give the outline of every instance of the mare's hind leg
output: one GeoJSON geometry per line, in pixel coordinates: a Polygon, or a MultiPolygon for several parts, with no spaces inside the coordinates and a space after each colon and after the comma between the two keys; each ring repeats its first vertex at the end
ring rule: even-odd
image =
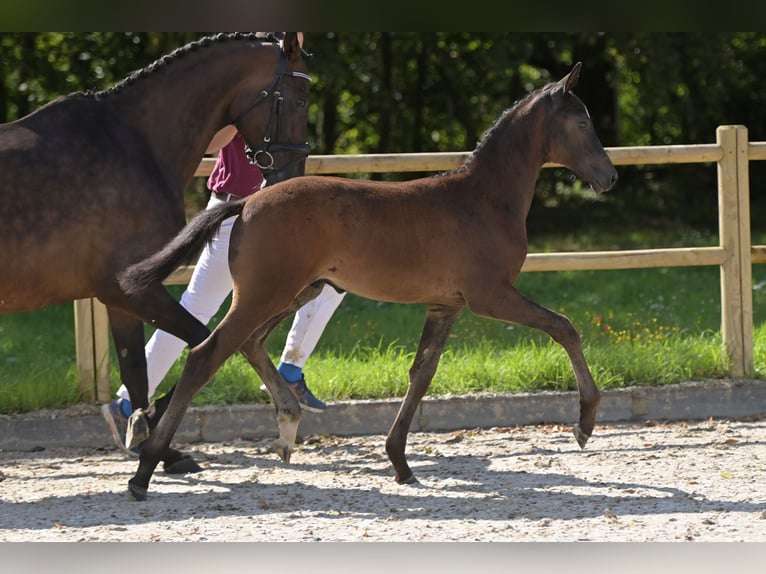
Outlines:
{"type": "Polygon", "coordinates": [[[388,434],[386,442],[386,451],[396,473],[396,482],[401,483],[413,483],[417,482],[406,460],[405,451],[407,436],[413,417],[435,374],[444,345],[458,314],[462,307],[429,306],[419,346],[412,366],[409,373],[409,383],[407,392],[388,434]]]}
{"type": "Polygon", "coordinates": [[[512,286],[508,286],[502,293],[503,297],[497,298],[498,291],[494,291],[492,299],[475,300],[469,297],[469,308],[477,314],[538,329],[546,333],[564,348],[568,355],[575,374],[579,393],[580,413],[579,423],[574,425],[573,432],[579,446],[583,448],[592,434],[595,423],[595,417],[600,401],[600,393],[594,382],[583,353],[580,336],[567,317],[541,306],[525,297],[512,286]]]}

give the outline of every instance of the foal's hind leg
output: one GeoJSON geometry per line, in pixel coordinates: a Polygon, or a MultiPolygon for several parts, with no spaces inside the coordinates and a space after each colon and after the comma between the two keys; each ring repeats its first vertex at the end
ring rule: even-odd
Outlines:
{"type": "Polygon", "coordinates": [[[263,326],[256,330],[240,350],[257,373],[268,389],[275,407],[279,431],[279,436],[273,447],[284,463],[289,463],[293,447],[296,441],[298,427],[301,415],[300,405],[271,360],[266,350],[266,342],[273,329],[289,316],[318,295],[322,290],[324,284],[316,284],[308,287],[301,292],[287,309],[266,322],[263,326]]]}
{"type": "Polygon", "coordinates": [[[266,340],[271,329],[260,328],[243,346],[241,351],[267,387],[274,403],[279,431],[279,435],[274,444],[274,450],[284,462],[289,464],[291,456],[296,440],[298,427],[302,412],[298,401],[287,386],[268,355],[265,346],[266,340]]]}
{"type": "Polygon", "coordinates": [[[497,297],[498,291],[495,291],[493,300],[488,298],[480,300],[469,299],[469,308],[477,314],[538,329],[546,333],[566,350],[575,374],[579,393],[580,411],[579,423],[574,425],[573,432],[580,447],[583,448],[592,434],[595,423],[595,417],[600,401],[600,393],[592,377],[582,350],[581,338],[567,317],[541,306],[525,297],[511,286],[502,292],[502,297],[497,297]]]}
{"type": "Polygon", "coordinates": [[[409,383],[407,392],[388,434],[386,442],[386,452],[394,467],[397,483],[413,483],[417,482],[406,460],[405,451],[407,436],[413,417],[435,374],[442,351],[450,331],[462,307],[429,306],[423,331],[415,359],[409,373],[409,383]]]}
{"type": "Polygon", "coordinates": [[[162,416],[150,436],[142,445],[137,472],[129,482],[129,488],[134,497],[139,500],[145,500],[148,486],[157,464],[168,456],[169,445],[192,399],[200,389],[208,383],[218,369],[242,344],[244,339],[250,332],[250,322],[248,317],[241,314],[232,313],[233,307],[212,334],[200,344],[190,350],[186,363],[166,411],[162,416]]]}

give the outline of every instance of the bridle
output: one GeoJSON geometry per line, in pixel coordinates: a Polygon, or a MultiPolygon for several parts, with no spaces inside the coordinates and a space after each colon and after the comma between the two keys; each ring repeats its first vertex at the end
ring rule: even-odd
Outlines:
{"type": "Polygon", "coordinates": [[[273,99],[270,119],[266,128],[262,144],[254,149],[247,143],[245,153],[252,163],[261,169],[265,177],[269,176],[273,179],[275,174],[303,160],[309,155],[310,146],[307,142],[302,144],[284,143],[276,142],[273,137],[274,133],[279,134],[279,124],[283,110],[284,98],[280,90],[281,83],[284,76],[299,77],[311,81],[311,76],[302,72],[294,71],[285,71],[286,63],[286,57],[283,50],[280,50],[278,66],[275,78],[268,87],[261,91],[255,99],[231,124],[237,124],[260,103],[273,93],[273,99]],[[298,158],[278,168],[276,166],[272,151],[285,151],[298,154],[298,158]]]}

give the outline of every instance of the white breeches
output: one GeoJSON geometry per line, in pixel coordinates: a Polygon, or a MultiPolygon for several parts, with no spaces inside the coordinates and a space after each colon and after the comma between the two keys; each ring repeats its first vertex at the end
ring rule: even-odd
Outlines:
{"type": "MultiPolygon", "coordinates": [[[[224,220],[215,239],[205,247],[198,260],[189,283],[180,300],[180,304],[202,323],[207,324],[223,303],[233,288],[228,265],[228,253],[230,236],[235,217],[224,220]]],[[[281,361],[295,365],[302,368],[313,351],[324,329],[345,295],[326,285],[319,296],[305,305],[296,314],[284,348],[281,361]]],[[[148,392],[150,400],[160,383],[187,346],[185,341],[158,329],[152,335],[145,348],[148,379],[148,392]]],[[[123,398],[129,398],[129,393],[123,384],[116,393],[123,398]]],[[[220,204],[221,200],[211,196],[208,207],[220,204]]]]}

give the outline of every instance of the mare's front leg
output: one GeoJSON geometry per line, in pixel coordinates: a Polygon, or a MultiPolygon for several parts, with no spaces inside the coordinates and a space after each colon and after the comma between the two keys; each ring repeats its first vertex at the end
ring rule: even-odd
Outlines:
{"type": "Polygon", "coordinates": [[[405,451],[408,432],[414,415],[434,376],[447,338],[462,306],[450,307],[433,305],[428,307],[425,323],[416,355],[409,372],[409,383],[406,395],[388,433],[386,443],[386,452],[395,470],[397,483],[411,484],[417,481],[406,459],[405,451]]]}
{"type": "Polygon", "coordinates": [[[162,284],[154,284],[128,296],[116,289],[101,295],[107,304],[113,336],[119,357],[122,380],[129,392],[134,411],[129,423],[128,435],[131,439],[128,448],[138,445],[147,438],[166,408],[167,400],[159,401],[147,410],[148,403],[147,370],[146,366],[144,332],[142,320],[185,341],[191,348],[200,343],[209,335],[209,329],[192,315],[177,301],[168,292],[162,284]]]}
{"type": "MultiPolygon", "coordinates": [[[[154,408],[148,409],[148,390],[147,371],[144,346],[144,324],[134,316],[111,306],[107,306],[111,330],[118,357],[121,379],[128,391],[134,412],[129,421],[128,433],[124,439],[127,449],[132,448],[146,439],[165,408],[158,412],[154,408]],[[156,418],[147,417],[147,413],[152,413],[156,418]]],[[[201,469],[191,456],[169,447],[163,460],[165,471],[172,474],[176,473],[199,472],[201,469]]]]}
{"type": "Polygon", "coordinates": [[[107,305],[107,311],[112,335],[118,359],[121,380],[127,389],[130,396],[130,401],[134,408],[140,408],[144,409],[148,407],[148,391],[147,368],[144,347],[144,330],[142,321],[112,306],[107,305]]]}
{"type": "Polygon", "coordinates": [[[508,285],[503,289],[494,290],[491,297],[474,296],[467,298],[469,307],[476,314],[514,323],[543,331],[564,348],[567,353],[574,371],[579,392],[580,414],[579,423],[574,425],[573,432],[580,447],[583,448],[594,430],[596,413],[600,402],[600,393],[594,382],[583,353],[580,336],[567,317],[541,306],[525,297],[512,286],[508,285]]]}

